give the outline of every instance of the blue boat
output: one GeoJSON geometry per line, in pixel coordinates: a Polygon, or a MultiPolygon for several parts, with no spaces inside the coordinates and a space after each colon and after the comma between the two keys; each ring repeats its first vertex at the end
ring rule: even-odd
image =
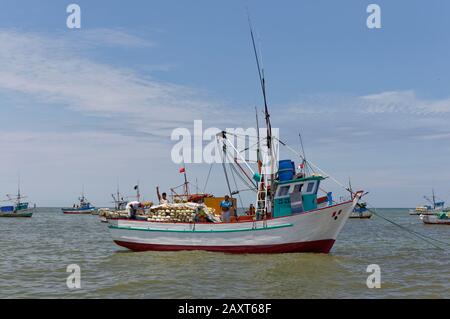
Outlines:
{"type": "Polygon", "coordinates": [[[73,207],[67,208],[63,208],[61,209],[64,214],[96,214],[97,210],[97,208],[91,205],[84,195],[83,191],[81,197],[79,197],[79,202],[78,204],[74,204],[73,207]]]}
{"type": "Polygon", "coordinates": [[[356,219],[354,218],[364,219],[368,219],[372,217],[372,213],[367,209],[367,203],[363,202],[359,203],[358,203],[353,210],[349,218],[356,219]]]}

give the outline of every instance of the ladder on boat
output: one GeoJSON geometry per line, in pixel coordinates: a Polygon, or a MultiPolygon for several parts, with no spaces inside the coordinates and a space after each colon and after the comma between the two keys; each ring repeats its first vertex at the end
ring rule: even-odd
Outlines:
{"type": "Polygon", "coordinates": [[[256,228],[256,221],[262,219],[263,221],[263,227],[266,228],[267,226],[267,216],[269,204],[268,195],[268,175],[264,166],[263,166],[261,178],[257,184],[258,189],[257,190],[256,200],[255,219],[253,225],[254,228],[256,228]]]}

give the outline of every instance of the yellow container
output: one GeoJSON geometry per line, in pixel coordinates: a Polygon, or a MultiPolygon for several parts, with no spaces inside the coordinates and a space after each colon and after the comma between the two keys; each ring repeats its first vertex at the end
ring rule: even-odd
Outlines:
{"type": "MultiPolygon", "coordinates": [[[[204,203],[207,207],[214,208],[215,210],[215,215],[219,215],[220,216],[222,211],[220,205],[220,203],[226,198],[222,197],[208,197],[204,198],[204,203]]],[[[237,202],[236,198],[230,198],[230,202],[231,200],[233,204],[233,208],[231,210],[232,213],[234,214],[236,208],[237,202]]]]}

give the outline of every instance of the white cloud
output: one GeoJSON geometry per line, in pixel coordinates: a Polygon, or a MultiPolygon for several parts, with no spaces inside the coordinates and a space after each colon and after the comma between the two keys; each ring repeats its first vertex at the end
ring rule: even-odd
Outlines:
{"type": "MultiPolygon", "coordinates": [[[[0,33],[0,89],[4,94],[19,93],[34,97],[40,102],[54,104],[87,114],[92,114],[105,117],[120,116],[122,120],[128,120],[136,129],[155,130],[163,128],[169,122],[191,122],[196,118],[200,118],[204,112],[214,113],[215,105],[202,96],[198,90],[185,86],[177,85],[138,75],[135,71],[97,62],[84,56],[79,49],[74,48],[73,42],[62,36],[52,37],[38,33],[28,33],[2,29],[0,33]]],[[[141,43],[139,39],[123,32],[100,29],[84,35],[85,41],[135,46],[141,43]]]]}
{"type": "Polygon", "coordinates": [[[446,114],[450,113],[450,100],[449,98],[441,100],[427,100],[418,98],[413,90],[408,91],[393,91],[383,92],[378,94],[368,95],[360,97],[362,104],[362,111],[371,114],[399,113],[417,115],[431,115],[446,114]]]}
{"type": "Polygon", "coordinates": [[[121,29],[98,28],[94,29],[81,29],[76,31],[78,32],[73,33],[77,39],[77,45],[79,45],[79,41],[83,41],[82,45],[93,46],[122,46],[130,48],[151,47],[155,46],[155,43],[147,39],[129,33],[121,29]]]}

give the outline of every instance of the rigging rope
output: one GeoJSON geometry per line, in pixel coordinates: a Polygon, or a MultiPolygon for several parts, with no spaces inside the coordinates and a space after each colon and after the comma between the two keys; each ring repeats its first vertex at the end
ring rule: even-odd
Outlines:
{"type": "Polygon", "coordinates": [[[226,149],[226,145],[224,144],[223,144],[222,149],[223,152],[221,152],[222,165],[224,172],[230,196],[231,196],[232,190],[231,192],[231,187],[230,185],[228,176],[225,163],[225,158],[223,158],[227,155],[226,149]],[[224,155],[225,153],[225,156],[224,155]]]}
{"type": "MultiPolygon", "coordinates": [[[[233,169],[231,170],[231,174],[233,178],[235,185],[235,190],[236,188],[235,193],[236,191],[239,198],[240,204],[241,202],[241,207],[244,207],[240,193],[238,192],[238,188],[234,173],[233,174],[233,169]]],[[[232,164],[230,163],[230,167],[233,167],[234,168],[235,167],[231,166],[232,164]]]]}
{"type": "Polygon", "coordinates": [[[212,162],[210,165],[210,166],[206,181],[204,186],[203,193],[205,193],[207,185],[209,181],[210,176],[213,164],[212,162]]]}

